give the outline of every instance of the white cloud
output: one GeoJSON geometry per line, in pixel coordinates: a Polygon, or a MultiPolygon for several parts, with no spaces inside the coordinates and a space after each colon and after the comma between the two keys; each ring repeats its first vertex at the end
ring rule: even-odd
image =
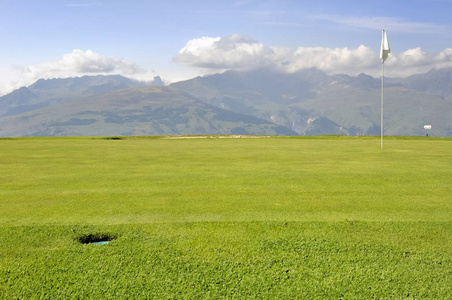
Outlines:
{"type": "MultiPolygon", "coordinates": [[[[206,37],[190,40],[177,54],[173,61],[190,68],[177,67],[174,63],[168,70],[163,69],[157,74],[153,71],[146,71],[136,64],[120,58],[104,56],[89,50],[74,50],[70,53],[64,55],[60,60],[27,66],[4,67],[0,65],[0,96],[20,87],[29,85],[40,79],[72,77],[88,75],[98,75],[119,74],[139,80],[152,80],[154,76],[160,75],[173,81],[184,80],[200,75],[210,74],[230,70],[247,70],[259,68],[271,68],[285,72],[294,72],[308,68],[317,68],[329,74],[347,74],[353,76],[363,73],[376,77],[380,77],[381,65],[379,54],[363,44],[355,49],[344,48],[300,47],[295,50],[289,48],[268,46],[257,41],[248,36],[234,34],[227,37],[206,37]]],[[[406,77],[414,74],[425,73],[432,69],[452,68],[452,47],[435,54],[426,52],[420,48],[415,48],[399,53],[391,53],[385,64],[385,75],[389,77],[406,77]]]]}
{"type": "Polygon", "coordinates": [[[23,86],[19,80],[21,73],[19,69],[15,67],[1,67],[0,65],[0,96],[2,96],[22,86],[23,86]]]}
{"type": "Polygon", "coordinates": [[[76,49],[71,53],[63,55],[62,59],[58,61],[55,61],[24,67],[22,71],[24,77],[35,79],[43,78],[62,77],[82,75],[93,74],[110,74],[114,73],[123,74],[135,74],[145,72],[138,65],[126,61],[120,58],[103,56],[90,50],[84,51],[76,49]]]}
{"type": "Polygon", "coordinates": [[[7,78],[0,78],[0,95],[7,93],[22,86],[27,86],[42,78],[46,79],[53,78],[57,78],[74,77],[88,75],[100,75],[119,74],[134,78],[147,78],[152,79],[155,74],[150,74],[134,63],[128,62],[121,58],[104,56],[89,50],[84,51],[76,49],[70,53],[64,54],[61,60],[54,61],[22,67],[18,66],[2,70],[1,74],[8,74],[7,78]]]}
{"type": "MultiPolygon", "coordinates": [[[[317,68],[329,74],[337,74],[341,73],[354,76],[363,73],[376,77],[380,76],[381,65],[379,54],[374,52],[371,48],[361,45],[355,49],[344,48],[300,47],[294,51],[288,48],[266,46],[247,36],[236,34],[223,38],[217,37],[213,38],[205,37],[191,40],[182,48],[174,59],[178,63],[199,69],[203,72],[220,72],[226,70],[247,70],[256,68],[271,67],[282,71],[293,72],[308,68],[317,68]]],[[[397,54],[392,53],[385,63],[390,70],[387,74],[394,77],[404,77],[419,73],[427,72],[433,68],[441,68],[452,67],[452,48],[448,48],[437,54],[431,54],[424,52],[420,47],[397,54]]]]}
{"type": "Polygon", "coordinates": [[[363,45],[360,45],[357,49],[339,48],[334,49],[319,47],[299,47],[294,53],[294,57],[290,64],[287,66],[287,70],[293,72],[301,69],[312,68],[317,68],[331,74],[335,73],[358,74],[370,70],[375,66],[375,62],[378,57],[370,48],[363,45]]]}
{"type": "Polygon", "coordinates": [[[447,48],[440,52],[435,54],[431,54],[424,51],[420,48],[416,48],[407,50],[397,55],[390,56],[385,63],[391,70],[391,75],[394,77],[400,77],[427,72],[432,69],[452,68],[452,48],[447,48]]]}
{"type": "Polygon", "coordinates": [[[267,47],[247,36],[238,34],[234,34],[230,36],[222,38],[217,37],[213,38],[209,37],[204,37],[191,40],[182,48],[174,59],[174,61],[183,65],[204,69],[209,69],[222,70],[229,69],[244,70],[253,68],[273,65],[279,63],[277,62],[287,55],[288,49],[272,47],[267,47]]]}

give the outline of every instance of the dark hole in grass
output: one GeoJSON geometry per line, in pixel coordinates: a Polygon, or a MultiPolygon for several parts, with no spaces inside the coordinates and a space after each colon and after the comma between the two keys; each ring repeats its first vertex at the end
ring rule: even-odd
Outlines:
{"type": "Polygon", "coordinates": [[[113,235],[105,233],[96,233],[94,234],[88,234],[80,236],[75,239],[79,242],[83,244],[88,244],[97,243],[101,244],[102,243],[107,243],[115,239],[117,237],[113,235]]]}

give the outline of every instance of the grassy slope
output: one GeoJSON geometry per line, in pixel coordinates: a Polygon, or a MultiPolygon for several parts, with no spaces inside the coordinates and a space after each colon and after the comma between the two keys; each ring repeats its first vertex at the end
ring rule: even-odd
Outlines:
{"type": "Polygon", "coordinates": [[[170,139],[142,138],[115,140],[81,138],[35,139],[0,139],[0,279],[0,294],[6,298],[42,296],[48,298],[75,296],[107,297],[208,298],[227,297],[231,298],[343,297],[444,298],[452,293],[451,255],[452,251],[452,203],[450,182],[452,177],[452,141],[448,139],[415,139],[387,138],[382,152],[377,138],[329,138],[170,139]],[[110,232],[120,237],[107,246],[79,245],[74,238],[91,232],[110,232]]]}

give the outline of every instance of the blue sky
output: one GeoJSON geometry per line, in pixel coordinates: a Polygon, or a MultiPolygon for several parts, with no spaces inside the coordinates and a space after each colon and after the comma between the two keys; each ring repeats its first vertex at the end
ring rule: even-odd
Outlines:
{"type": "Polygon", "coordinates": [[[0,95],[41,78],[46,78],[103,74],[119,74],[148,81],[159,74],[167,83],[231,69],[244,70],[268,65],[283,72],[293,72],[305,68],[316,67],[328,73],[344,73],[354,76],[362,72],[378,77],[380,68],[379,55],[382,28],[387,30],[392,54],[385,63],[387,76],[404,76],[427,71],[432,68],[452,67],[452,0],[427,0],[393,1],[271,0],[266,1],[248,0],[208,1],[78,0],[0,0],[0,95]]]}

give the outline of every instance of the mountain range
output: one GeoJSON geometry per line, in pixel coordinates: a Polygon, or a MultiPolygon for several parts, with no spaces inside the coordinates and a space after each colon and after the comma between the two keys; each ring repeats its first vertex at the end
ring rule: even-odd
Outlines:
{"type": "MultiPolygon", "coordinates": [[[[290,74],[263,69],[250,71],[229,71],[219,74],[195,78],[165,86],[158,75],[151,83],[145,84],[119,75],[103,76],[88,76],[73,78],[39,80],[30,86],[20,88],[0,98],[0,136],[7,137],[32,136],[102,136],[125,135],[177,135],[200,134],[267,135],[322,135],[329,134],[352,135],[380,135],[380,110],[381,80],[364,74],[353,77],[346,75],[329,75],[316,69],[308,69],[290,74]]],[[[452,136],[452,69],[434,69],[427,73],[415,75],[405,78],[385,78],[384,91],[384,123],[385,135],[425,135],[424,125],[432,125],[431,136],[452,136]]]]}

